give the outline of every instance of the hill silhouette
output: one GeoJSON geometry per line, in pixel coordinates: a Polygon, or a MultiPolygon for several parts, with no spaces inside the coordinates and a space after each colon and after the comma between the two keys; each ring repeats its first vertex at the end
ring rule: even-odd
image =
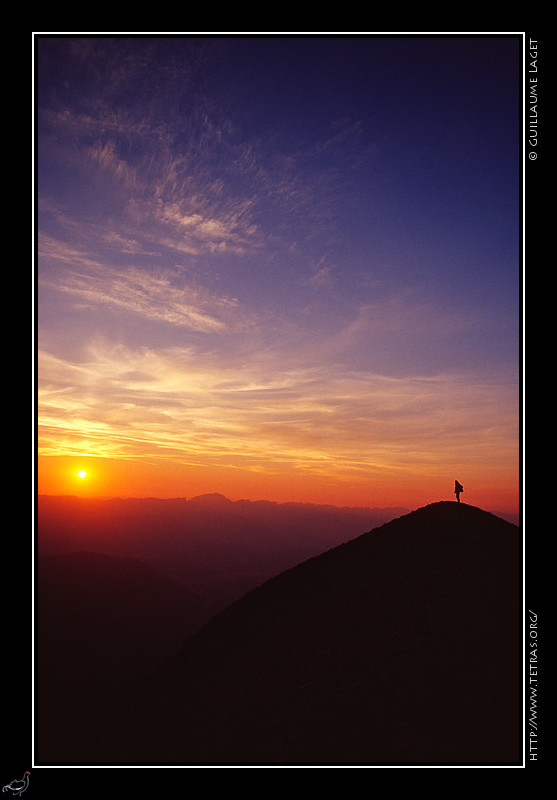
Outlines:
{"type": "Polygon", "coordinates": [[[117,558],[95,553],[78,552],[40,557],[38,561],[36,634],[38,672],[37,689],[39,740],[47,745],[61,738],[70,727],[78,728],[100,705],[116,699],[130,682],[145,676],[169,658],[200,625],[200,609],[198,599],[157,570],[134,559],[117,558]]]}
{"type": "Polygon", "coordinates": [[[521,720],[521,550],[519,528],[487,512],[462,503],[439,502],[407,514],[281,573],[227,608],[195,634],[173,658],[101,716],[77,748],[68,747],[60,759],[75,763],[210,764],[520,764],[521,720]]]}

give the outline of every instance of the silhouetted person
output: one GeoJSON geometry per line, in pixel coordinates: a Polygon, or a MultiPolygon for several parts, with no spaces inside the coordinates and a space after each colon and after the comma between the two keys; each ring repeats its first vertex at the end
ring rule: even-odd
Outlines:
{"type": "Polygon", "coordinates": [[[456,480],[455,481],[455,487],[454,492],[456,496],[457,502],[460,502],[460,494],[463,490],[463,486],[456,480]]]}

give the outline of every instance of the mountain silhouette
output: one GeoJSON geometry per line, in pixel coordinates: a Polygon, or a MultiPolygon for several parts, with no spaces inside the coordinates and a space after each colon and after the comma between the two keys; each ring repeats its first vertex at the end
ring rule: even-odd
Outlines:
{"type": "Polygon", "coordinates": [[[187,501],[189,504],[197,506],[204,506],[210,508],[229,508],[233,501],[232,501],[221,493],[209,493],[207,494],[199,495],[192,498],[187,501]]]}
{"type": "Polygon", "coordinates": [[[105,712],[75,746],[60,754],[62,762],[129,764],[519,764],[521,753],[521,541],[518,527],[476,507],[443,501],[420,508],[279,574],[228,607],[188,640],[176,655],[105,712]]]}

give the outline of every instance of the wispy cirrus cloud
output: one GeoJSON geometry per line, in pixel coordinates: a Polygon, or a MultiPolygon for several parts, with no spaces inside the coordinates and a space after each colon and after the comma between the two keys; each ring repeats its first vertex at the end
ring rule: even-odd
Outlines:
{"type": "MultiPolygon", "coordinates": [[[[88,248],[97,246],[110,235],[114,244],[116,232],[125,239],[143,240],[151,251],[175,250],[194,256],[210,253],[243,255],[260,250],[263,242],[263,230],[256,220],[258,207],[265,188],[254,183],[249,195],[232,187],[233,178],[222,166],[207,164],[195,150],[185,154],[172,152],[160,136],[139,135],[135,129],[130,130],[131,143],[124,143],[123,125],[130,124],[128,120],[108,131],[99,123],[99,130],[87,135],[68,134],[70,141],[60,153],[61,160],[66,161],[70,169],[83,173],[83,181],[88,187],[88,194],[79,208],[65,206],[43,192],[38,200],[42,207],[50,207],[50,215],[69,232],[80,231],[80,235],[87,238],[88,248]],[[107,195],[118,204],[117,223],[112,209],[103,220],[103,199],[107,195]],[[95,218],[95,237],[87,236],[95,218]],[[93,203],[94,213],[87,213],[87,203],[93,203]]],[[[81,130],[79,125],[69,125],[70,131],[81,130]]],[[[45,218],[43,228],[48,231],[49,219],[45,218]]]]}
{"type": "Polygon", "coordinates": [[[241,254],[248,253],[261,245],[261,238],[259,228],[250,218],[249,212],[251,203],[245,200],[235,202],[231,199],[221,208],[208,208],[206,202],[188,200],[187,202],[175,202],[165,203],[158,201],[149,206],[149,212],[176,234],[176,240],[188,245],[190,252],[201,253],[208,251],[215,252],[241,254]]]}
{"type": "MultiPolygon", "coordinates": [[[[149,71],[151,49],[163,46],[160,41],[146,41],[144,50],[131,40],[114,47],[112,40],[84,40],[82,53],[77,42],[68,56],[81,64],[99,52],[99,60],[88,66],[86,89],[81,96],[72,99],[61,91],[50,107],[41,107],[42,132],[40,145],[82,180],[87,189],[79,208],[66,207],[66,214],[85,225],[106,213],[105,226],[114,226],[117,217],[121,237],[144,242],[146,247],[168,257],[173,251],[194,258],[210,254],[216,257],[253,255],[267,248],[288,248],[303,241],[317,241],[330,222],[329,179],[319,166],[307,177],[309,149],[285,150],[271,129],[255,137],[232,121],[231,110],[204,98],[200,69],[220,46],[200,46],[190,39],[184,49],[171,45],[165,60],[165,75],[153,76],[149,71]],[[110,197],[112,206],[104,212],[103,197],[110,197]],[[295,225],[293,234],[287,233],[289,221],[295,225]],[[173,98],[165,107],[164,98],[173,98]],[[139,104],[138,85],[142,100],[139,104]]],[[[347,135],[345,124],[341,138],[347,135]]]]}
{"type": "Polygon", "coordinates": [[[132,193],[139,183],[139,178],[136,170],[123,158],[118,155],[114,142],[107,142],[97,142],[88,148],[88,155],[92,162],[96,166],[102,171],[107,172],[118,181],[123,184],[132,193]]]}
{"type": "MultiPolygon", "coordinates": [[[[86,265],[95,267],[94,271],[68,271],[54,279],[45,278],[41,282],[44,286],[70,296],[82,305],[136,315],[145,319],[202,332],[216,332],[227,328],[230,318],[237,306],[237,301],[232,298],[220,297],[201,289],[195,289],[182,282],[178,286],[172,283],[169,276],[162,273],[150,273],[134,268],[122,270],[113,269],[99,264],[93,264],[89,261],[86,265]]],[[[66,257],[74,263],[83,255],[70,250],[66,257]]]]}
{"type": "Polygon", "coordinates": [[[47,266],[56,265],[56,268],[77,268],[102,269],[104,265],[100,259],[91,255],[80,243],[75,243],[68,239],[61,239],[41,232],[38,238],[39,282],[50,282],[47,272],[47,266]]]}

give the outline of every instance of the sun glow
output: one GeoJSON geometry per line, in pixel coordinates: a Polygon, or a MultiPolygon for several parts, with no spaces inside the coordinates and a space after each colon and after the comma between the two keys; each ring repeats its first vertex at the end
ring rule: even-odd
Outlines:
{"type": "Polygon", "coordinates": [[[86,471],[82,470],[77,471],[77,475],[80,479],[84,479],[85,478],[87,474],[86,471]]]}

